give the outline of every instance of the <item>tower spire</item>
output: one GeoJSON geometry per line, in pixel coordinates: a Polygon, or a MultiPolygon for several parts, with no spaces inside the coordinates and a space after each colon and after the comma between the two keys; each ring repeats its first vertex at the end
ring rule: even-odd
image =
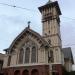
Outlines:
{"type": "Polygon", "coordinates": [[[61,53],[62,55],[61,47],[62,49],[62,44],[60,32],[60,17],[58,17],[62,14],[61,13],[58,2],[54,0],[49,0],[47,1],[49,2],[44,5],[40,7],[39,8],[40,11],[42,15],[42,22],[43,30],[42,34],[45,40],[46,39],[52,46],[53,50],[59,54],[55,55],[57,54],[53,52],[54,55],[53,60],[54,58],[54,62],[61,63],[62,65],[62,58],[61,60],[62,56],[61,53]]]}

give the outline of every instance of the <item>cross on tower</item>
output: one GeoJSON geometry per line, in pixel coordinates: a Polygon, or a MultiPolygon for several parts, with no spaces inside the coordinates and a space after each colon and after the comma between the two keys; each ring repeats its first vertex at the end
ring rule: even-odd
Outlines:
{"type": "Polygon", "coordinates": [[[53,0],[48,0],[48,3],[51,3],[52,1],[53,0]]]}
{"type": "Polygon", "coordinates": [[[51,0],[48,1],[51,2],[51,0]]]}
{"type": "Polygon", "coordinates": [[[28,28],[30,28],[30,23],[32,22],[28,21],[28,28]]]}

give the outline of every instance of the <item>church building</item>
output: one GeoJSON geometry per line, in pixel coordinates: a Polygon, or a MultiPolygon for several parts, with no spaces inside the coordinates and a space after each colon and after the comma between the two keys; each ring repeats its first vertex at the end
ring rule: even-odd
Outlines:
{"type": "Polygon", "coordinates": [[[42,16],[42,35],[41,35],[33,30],[31,29],[29,25],[15,38],[8,49],[5,49],[6,54],[5,54],[3,66],[3,71],[4,75],[63,75],[63,66],[67,71],[71,71],[72,69],[72,64],[74,63],[72,53],[71,48],[62,48],[62,43],[60,31],[60,19],[61,11],[59,5],[57,1],[51,2],[53,1],[49,0],[45,5],[41,6],[38,8],[42,16]]]}

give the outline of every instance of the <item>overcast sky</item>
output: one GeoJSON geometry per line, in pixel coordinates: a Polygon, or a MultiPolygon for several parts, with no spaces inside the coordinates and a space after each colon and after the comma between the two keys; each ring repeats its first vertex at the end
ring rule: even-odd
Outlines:
{"type": "MultiPolygon", "coordinates": [[[[48,0],[0,0],[0,49],[0,53],[3,53],[3,49],[5,49],[9,47],[11,43],[18,34],[27,26],[27,22],[30,21],[31,21],[31,28],[41,34],[42,32],[41,16],[40,12],[38,11],[38,7],[48,2],[48,0]],[[30,9],[30,11],[29,11],[25,9],[15,8],[10,6],[4,5],[1,4],[2,3],[12,5],[14,5],[25,8],[30,9]]],[[[70,47],[68,46],[72,47],[72,50],[74,58],[75,60],[75,0],[58,0],[58,1],[62,14],[60,17],[61,19],[61,27],[62,43],[63,47],[70,47]]]]}

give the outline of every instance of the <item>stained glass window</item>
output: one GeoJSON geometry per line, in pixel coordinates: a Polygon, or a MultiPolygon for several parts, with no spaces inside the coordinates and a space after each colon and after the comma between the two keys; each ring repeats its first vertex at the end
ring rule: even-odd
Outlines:
{"type": "Polygon", "coordinates": [[[24,51],[25,50],[21,49],[19,55],[19,63],[22,64],[23,63],[23,59],[24,51]]]}
{"type": "Polygon", "coordinates": [[[32,64],[33,63],[36,62],[36,47],[32,47],[31,59],[32,64]]]}
{"type": "Polygon", "coordinates": [[[25,53],[25,63],[29,63],[30,55],[30,49],[31,48],[27,47],[25,53]]]}

